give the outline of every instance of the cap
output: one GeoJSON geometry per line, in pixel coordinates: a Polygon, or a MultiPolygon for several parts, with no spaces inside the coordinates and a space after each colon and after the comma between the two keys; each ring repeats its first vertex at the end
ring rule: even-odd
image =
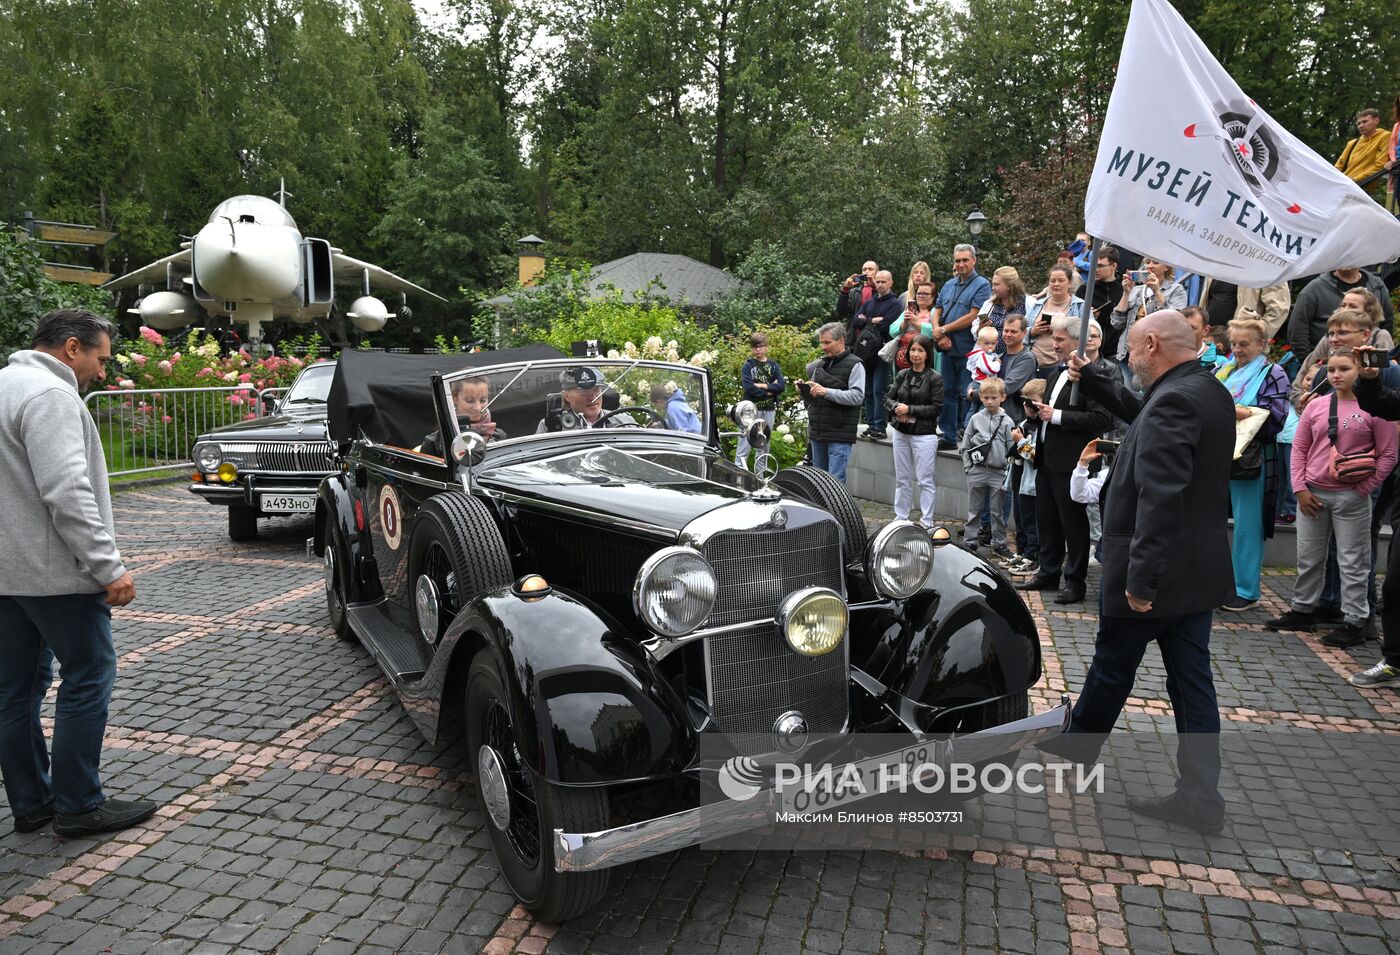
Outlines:
{"type": "Polygon", "coordinates": [[[580,389],[584,390],[603,387],[605,383],[603,377],[597,369],[589,366],[579,366],[566,369],[560,376],[560,384],[563,389],[580,389]]]}

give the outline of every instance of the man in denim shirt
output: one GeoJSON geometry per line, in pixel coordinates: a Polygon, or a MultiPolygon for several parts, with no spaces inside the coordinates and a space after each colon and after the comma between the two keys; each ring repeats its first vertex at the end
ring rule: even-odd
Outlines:
{"type": "Polygon", "coordinates": [[[942,436],[939,444],[940,450],[956,448],[961,426],[967,417],[970,376],[964,360],[975,344],[970,328],[982,305],[991,295],[991,282],[976,272],[976,250],[971,244],[958,244],[953,251],[954,276],[941,287],[932,316],[933,334],[936,345],[945,358],[942,363],[946,399],[940,418],[942,436]]]}

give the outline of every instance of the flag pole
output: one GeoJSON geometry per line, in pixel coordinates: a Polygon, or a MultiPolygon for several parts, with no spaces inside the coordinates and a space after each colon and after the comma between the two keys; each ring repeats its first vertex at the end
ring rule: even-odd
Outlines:
{"type": "MultiPolygon", "coordinates": [[[[1082,358],[1086,358],[1085,345],[1089,332],[1089,326],[1093,313],[1093,295],[1095,290],[1097,261],[1102,241],[1096,237],[1092,239],[1088,264],[1088,276],[1084,289],[1084,302],[1081,312],[1081,322],[1077,353],[1082,358]]],[[[1070,403],[1074,404],[1078,400],[1079,382],[1074,380],[1071,384],[1070,403]]]]}

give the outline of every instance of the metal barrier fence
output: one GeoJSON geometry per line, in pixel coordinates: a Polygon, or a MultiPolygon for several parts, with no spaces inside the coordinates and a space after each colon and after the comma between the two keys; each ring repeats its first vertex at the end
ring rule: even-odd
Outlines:
{"type": "Polygon", "coordinates": [[[285,394],[285,388],[259,390],[250,385],[214,387],[91,391],[84,400],[98,427],[106,457],[109,477],[190,467],[194,439],[214,428],[271,412],[274,398],[285,394]]]}

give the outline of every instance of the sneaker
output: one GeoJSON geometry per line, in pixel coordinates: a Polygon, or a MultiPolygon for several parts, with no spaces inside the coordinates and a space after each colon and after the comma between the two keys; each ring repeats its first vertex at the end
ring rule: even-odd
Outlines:
{"type": "Polygon", "coordinates": [[[1007,565],[1017,560],[1017,556],[1005,545],[1000,545],[993,548],[991,552],[993,558],[996,562],[1007,565]]]}
{"type": "Polygon", "coordinates": [[[1354,686],[1368,688],[1394,685],[1400,682],[1400,669],[1393,667],[1382,660],[1366,670],[1351,676],[1348,681],[1354,686]]]}
{"type": "Polygon", "coordinates": [[[1264,624],[1265,628],[1272,631],[1290,631],[1313,632],[1315,628],[1316,619],[1313,612],[1298,611],[1290,609],[1279,617],[1271,619],[1264,624]]]}
{"type": "Polygon", "coordinates": [[[1346,649],[1364,644],[1373,638],[1373,633],[1367,625],[1363,624],[1345,623],[1322,637],[1322,643],[1330,647],[1346,649]]]}
{"type": "Polygon", "coordinates": [[[157,811],[158,803],[148,800],[131,800],[109,799],[96,808],[84,813],[73,815],[62,813],[56,815],[53,828],[56,834],[67,837],[92,835],[129,828],[147,820],[157,811]]]}
{"type": "Polygon", "coordinates": [[[991,528],[987,526],[984,526],[979,529],[978,536],[978,543],[981,545],[991,545],[992,533],[991,528]]]}
{"type": "Polygon", "coordinates": [[[1237,596],[1221,605],[1219,609],[1229,612],[1245,612],[1259,605],[1259,600],[1255,599],[1248,599],[1237,596]]]}
{"type": "Polygon", "coordinates": [[[1023,558],[1018,563],[1013,573],[1017,576],[1032,576],[1038,574],[1039,570],[1039,565],[1035,560],[1028,558],[1023,558]]]}
{"type": "Polygon", "coordinates": [[[1276,522],[1289,525],[1292,525],[1296,523],[1296,515],[1280,515],[1276,517],[1276,522]]]}
{"type": "Polygon", "coordinates": [[[870,440],[882,441],[887,439],[887,432],[883,430],[877,431],[868,430],[865,434],[864,437],[870,440]]]}

